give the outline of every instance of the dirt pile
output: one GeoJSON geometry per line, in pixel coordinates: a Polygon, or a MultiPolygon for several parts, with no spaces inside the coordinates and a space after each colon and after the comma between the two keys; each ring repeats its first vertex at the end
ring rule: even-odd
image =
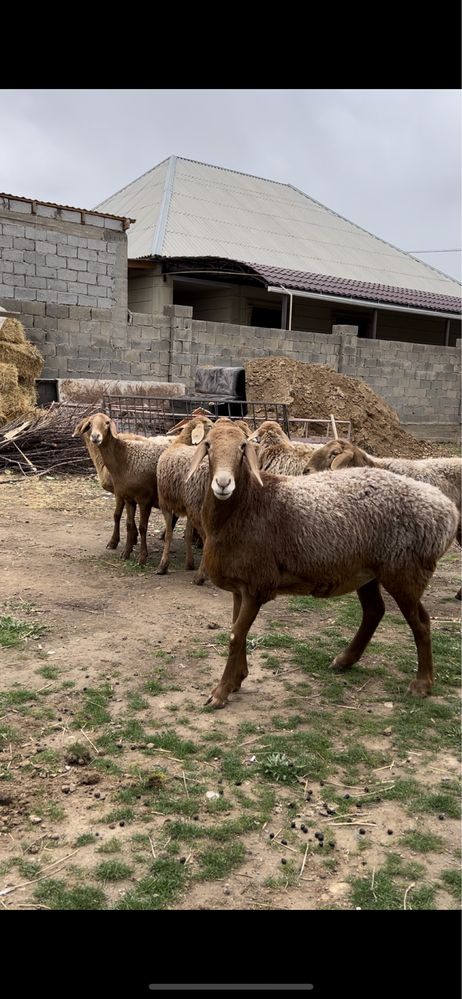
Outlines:
{"type": "Polygon", "coordinates": [[[34,409],[37,400],[35,385],[35,380],[41,373],[44,361],[36,347],[27,340],[22,323],[12,318],[2,319],[0,309],[0,425],[19,416],[29,413],[34,409]]]}
{"type": "Polygon", "coordinates": [[[326,365],[310,364],[282,357],[269,357],[249,361],[245,366],[246,378],[246,394],[249,401],[269,401],[287,403],[291,417],[328,419],[331,412],[337,420],[350,420],[352,425],[352,439],[359,446],[378,456],[397,455],[404,457],[415,458],[442,453],[441,445],[416,439],[401,427],[398,414],[362,380],[338,373],[326,365]]]}

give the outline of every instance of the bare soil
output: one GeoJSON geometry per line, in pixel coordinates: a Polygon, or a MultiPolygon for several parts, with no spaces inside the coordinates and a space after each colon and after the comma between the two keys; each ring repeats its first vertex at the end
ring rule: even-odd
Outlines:
{"type": "MultiPolygon", "coordinates": [[[[169,823],[185,816],[184,810],[157,811],[154,799],[141,790],[129,819],[106,818],[120,806],[121,793],[135,786],[141,775],[162,768],[178,795],[197,794],[200,822],[208,826],[249,815],[237,794],[255,797],[267,788],[274,794],[265,819],[239,837],[245,848],[241,861],[220,878],[199,879],[198,840],[184,846],[186,886],[169,908],[352,908],[351,878],[372,878],[393,849],[404,860],[425,863],[425,881],[436,886],[436,908],[456,907],[457,901],[438,880],[441,871],[456,866],[461,832],[457,818],[425,813],[425,829],[441,838],[442,846],[435,852],[417,855],[402,843],[403,836],[422,827],[422,817],[379,790],[409,777],[440,790],[442,781],[458,779],[457,755],[439,742],[404,751],[393,728],[396,711],[416,709],[406,690],[415,659],[407,629],[394,621],[382,624],[377,638],[394,653],[409,649],[409,674],[388,697],[374,668],[389,659],[382,646],[366,655],[359,669],[339,679],[339,693],[324,701],[330,671],[306,676],[284,649],[274,648],[275,663],[270,669],[258,636],[283,633],[322,645],[326,634],[351,635],[352,625],[336,626],[336,601],[317,602],[320,611],[294,609],[284,597],[262,608],[252,633],[256,637],[247,681],[222,712],[203,710],[204,701],[224,669],[224,648],[216,637],[230,628],[231,597],[208,583],[200,589],[192,585],[192,574],[184,571],[183,529],[176,530],[172,571],[162,578],[154,570],[160,556],[160,514],[153,514],[150,527],[150,564],[145,572],[120,561],[119,554],[104,549],[111,531],[112,498],[102,493],[94,478],[39,479],[10,485],[0,476],[1,570],[2,583],[0,613],[47,630],[17,647],[1,649],[0,692],[32,692],[32,700],[7,699],[1,712],[0,855],[0,897],[5,908],[47,908],[37,900],[37,880],[19,873],[18,858],[40,864],[39,877],[95,885],[95,866],[110,857],[96,851],[114,837],[121,847],[115,858],[130,863],[132,872],[126,880],[103,884],[107,905],[116,906],[135,888],[150,862],[169,850],[169,823]],[[265,781],[258,770],[267,742],[296,712],[301,733],[322,722],[323,704],[330,719],[325,732],[340,753],[354,738],[354,728],[347,731],[345,719],[379,719],[384,728],[359,737],[366,750],[379,755],[384,764],[372,767],[366,761],[350,795],[365,802],[360,814],[366,833],[359,835],[358,807],[329,816],[323,804],[348,793],[344,768],[334,766],[324,783],[305,775],[293,785],[265,781]],[[118,735],[130,717],[153,733],[170,732],[198,747],[193,767],[173,750],[147,749],[137,736],[118,735]],[[104,688],[110,691],[109,721],[77,722],[88,691],[104,688]],[[225,775],[221,752],[240,752],[244,775],[239,783],[225,775]],[[115,758],[97,743],[102,732],[120,741],[115,758]],[[69,762],[65,754],[76,741],[86,746],[89,756],[69,762]],[[224,792],[219,815],[213,811],[205,792],[224,792]],[[157,694],[146,693],[146,684],[161,676],[157,694]],[[135,834],[150,836],[150,844],[135,848],[135,834]],[[93,843],[76,845],[83,834],[94,835],[93,843]],[[322,850],[313,834],[320,829],[325,833],[322,850]],[[301,880],[299,875],[307,843],[310,847],[301,880]],[[216,744],[216,756],[205,752],[216,744]],[[285,876],[287,859],[292,877],[285,876]],[[307,783],[313,794],[306,800],[307,783]]],[[[454,548],[442,561],[428,591],[426,605],[442,635],[458,620],[460,605],[453,599],[458,577],[458,550],[454,548]]],[[[387,598],[388,609],[396,616],[398,608],[387,598]]],[[[435,706],[443,699],[436,691],[435,706]]]]}

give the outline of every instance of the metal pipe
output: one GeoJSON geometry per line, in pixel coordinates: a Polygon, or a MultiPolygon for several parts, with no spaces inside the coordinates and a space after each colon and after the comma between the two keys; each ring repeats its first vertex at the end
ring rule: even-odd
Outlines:
{"type": "Polygon", "coordinates": [[[444,344],[445,346],[449,346],[450,331],[450,320],[449,317],[446,321],[445,328],[445,335],[444,344]]]}
{"type": "Polygon", "coordinates": [[[322,301],[330,301],[346,305],[351,305],[357,308],[367,308],[396,311],[404,313],[424,315],[430,318],[435,317],[440,317],[452,319],[460,318],[460,314],[433,311],[400,305],[372,302],[359,299],[351,299],[340,296],[328,295],[321,293],[310,292],[294,290],[290,291],[281,286],[271,286],[266,289],[270,293],[274,293],[281,294],[281,292],[299,297],[305,297],[322,301]]]}
{"type": "Polygon", "coordinates": [[[377,336],[377,323],[378,311],[379,310],[375,309],[373,315],[372,329],[371,338],[376,340],[377,336]]]}

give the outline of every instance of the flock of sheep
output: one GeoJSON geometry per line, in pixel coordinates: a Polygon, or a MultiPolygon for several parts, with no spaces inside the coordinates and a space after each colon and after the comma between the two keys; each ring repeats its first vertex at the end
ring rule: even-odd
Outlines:
{"type": "Polygon", "coordinates": [[[330,597],[357,591],[362,609],[362,623],[350,643],[331,665],[343,671],[359,660],[385,612],[380,585],[394,598],[413,634],[417,650],[418,672],[409,689],[414,694],[425,697],[431,690],[433,679],[430,619],[420,600],[437,564],[456,537],[461,544],[461,458],[433,458],[414,460],[375,458],[347,441],[336,440],[321,447],[291,442],[277,423],[267,421],[253,432],[245,421],[220,418],[214,423],[206,415],[188,417],[166,436],[150,437],[120,433],[108,416],[100,412],[81,421],[73,433],[83,438],[103,488],[115,494],[114,530],[107,547],[116,548],[120,540],[120,519],[125,505],[127,522],[126,542],[122,557],[128,559],[139,537],[134,514],[139,507],[140,565],[147,561],[147,527],[152,506],[161,509],[165,520],[164,545],[158,573],[167,573],[173,528],[179,516],[186,517],[186,569],[194,569],[193,538],[195,531],[203,543],[203,554],[195,582],[203,583],[207,574],[214,584],[233,593],[233,610],[228,659],[222,678],[206,702],[224,708],[230,693],[239,689],[248,672],[246,656],[246,636],[262,605],[281,593],[330,597]]]}

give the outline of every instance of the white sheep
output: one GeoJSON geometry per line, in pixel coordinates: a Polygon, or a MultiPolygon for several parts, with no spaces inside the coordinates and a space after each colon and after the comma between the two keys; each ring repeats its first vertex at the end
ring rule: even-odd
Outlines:
{"type": "MultiPolygon", "coordinates": [[[[408,459],[392,457],[379,458],[371,455],[349,441],[340,439],[325,445],[317,450],[310,460],[307,472],[311,473],[322,470],[336,471],[354,467],[371,467],[385,470],[395,474],[407,476],[421,482],[425,482],[438,488],[456,505],[459,513],[459,522],[456,536],[460,547],[462,543],[461,514],[462,472],[462,459],[458,457],[445,457],[417,459],[408,459]]],[[[460,588],[455,598],[461,599],[460,588]]]]}
{"type": "Polygon", "coordinates": [[[276,421],[264,421],[250,437],[251,442],[258,444],[258,460],[260,469],[266,471],[279,474],[297,475],[304,474],[308,466],[309,461],[316,450],[318,446],[296,442],[291,442],[280,426],[276,421]]]}

